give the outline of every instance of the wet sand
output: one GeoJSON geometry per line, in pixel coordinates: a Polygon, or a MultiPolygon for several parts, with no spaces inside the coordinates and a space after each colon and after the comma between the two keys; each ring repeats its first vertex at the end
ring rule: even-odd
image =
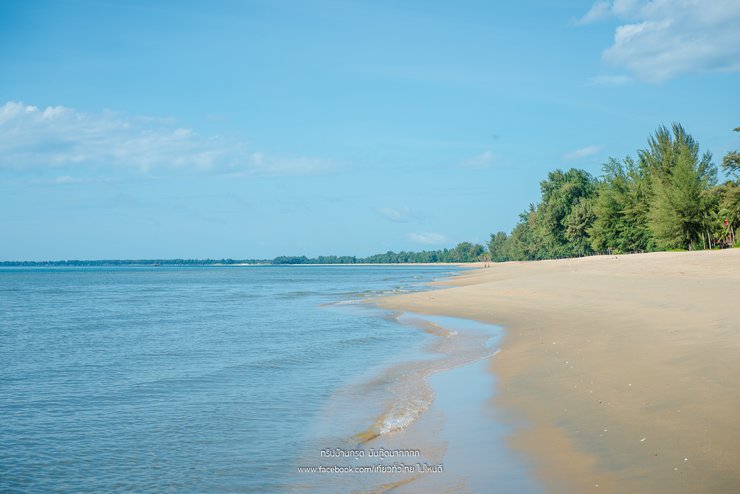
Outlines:
{"type": "Polygon", "coordinates": [[[723,251],[605,256],[568,260],[492,264],[490,268],[472,270],[446,283],[450,288],[383,298],[379,305],[389,309],[472,319],[504,326],[506,332],[501,351],[488,362],[498,384],[491,405],[514,432],[508,437],[511,448],[526,453],[538,479],[552,492],[626,492],[641,493],[740,492],[740,249],[723,251]]]}

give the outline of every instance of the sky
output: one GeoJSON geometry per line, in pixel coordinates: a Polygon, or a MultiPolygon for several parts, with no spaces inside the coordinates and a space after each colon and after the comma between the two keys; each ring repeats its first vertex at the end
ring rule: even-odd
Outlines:
{"type": "Polygon", "coordinates": [[[725,153],[740,146],[735,127],[740,126],[740,4],[737,0],[491,1],[158,1],[44,1],[6,0],[0,3],[0,260],[188,258],[270,258],[280,255],[368,255],[385,251],[440,249],[464,241],[486,243],[491,233],[510,230],[528,205],[539,200],[539,182],[553,169],[581,168],[598,177],[605,160],[635,155],[659,125],[680,122],[719,165],[725,153]]]}

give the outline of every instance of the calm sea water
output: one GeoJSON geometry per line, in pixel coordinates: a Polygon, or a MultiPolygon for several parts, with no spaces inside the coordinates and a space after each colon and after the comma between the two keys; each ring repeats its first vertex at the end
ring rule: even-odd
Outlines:
{"type": "Polygon", "coordinates": [[[423,283],[450,273],[450,267],[308,266],[304,267],[0,269],[0,492],[244,492],[265,493],[301,490],[295,479],[295,465],[309,441],[322,431],[315,428],[335,391],[384,362],[390,362],[417,345],[423,337],[385,316],[351,303],[377,294],[424,289],[423,283]]]}

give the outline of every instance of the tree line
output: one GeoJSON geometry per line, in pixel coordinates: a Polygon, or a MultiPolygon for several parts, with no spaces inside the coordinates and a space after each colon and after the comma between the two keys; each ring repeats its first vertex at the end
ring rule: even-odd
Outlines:
{"type": "Polygon", "coordinates": [[[223,266],[247,264],[252,265],[283,265],[306,264],[359,264],[382,263],[390,264],[405,263],[434,263],[443,262],[460,263],[477,261],[483,258],[485,254],[484,245],[461,242],[454,248],[429,251],[413,252],[402,251],[397,253],[391,251],[381,254],[372,255],[364,258],[353,256],[320,256],[312,258],[304,256],[279,256],[272,259],[153,259],[127,260],[69,260],[47,261],[0,261],[0,267],[93,267],[158,266],[223,266]]]}
{"type": "Polygon", "coordinates": [[[407,251],[395,252],[391,251],[381,254],[376,254],[363,258],[352,256],[319,256],[312,259],[305,256],[279,256],[272,260],[271,264],[370,264],[423,263],[459,263],[479,261],[485,257],[485,249],[484,245],[462,242],[453,248],[419,252],[407,251]]]}
{"type": "Polygon", "coordinates": [[[540,184],[541,200],[520,214],[519,221],[510,233],[500,232],[491,235],[488,245],[488,253],[492,261],[529,260],[582,256],[605,252],[614,253],[645,252],[664,250],[692,250],[737,246],[736,230],[740,220],[740,156],[737,151],[729,152],[723,159],[722,168],[732,178],[719,185],[717,179],[717,169],[709,152],[700,154],[699,145],[679,123],[668,128],[662,125],[650,136],[646,147],[637,151],[635,158],[628,156],[621,160],[611,158],[604,164],[602,178],[595,178],[582,169],[554,170],[540,184]]]}

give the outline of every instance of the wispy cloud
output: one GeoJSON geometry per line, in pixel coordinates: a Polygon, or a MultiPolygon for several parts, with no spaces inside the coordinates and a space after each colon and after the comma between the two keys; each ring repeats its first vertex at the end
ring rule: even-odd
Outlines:
{"type": "Polygon", "coordinates": [[[607,64],[628,69],[640,80],[657,83],[685,74],[708,72],[731,72],[740,71],[740,13],[740,3],[736,0],[653,0],[649,1],[625,0],[598,1],[576,24],[587,24],[614,17],[624,23],[615,29],[614,43],[604,51],[602,57],[607,64]]]}
{"type": "Polygon", "coordinates": [[[591,84],[603,86],[618,86],[628,84],[634,81],[631,77],[624,75],[602,75],[598,76],[590,77],[589,81],[591,84]]]}
{"type": "Polygon", "coordinates": [[[589,24],[616,16],[628,16],[638,8],[638,0],[615,0],[611,1],[605,0],[601,0],[594,3],[589,11],[582,17],[573,21],[574,24],[581,25],[589,24]]]}
{"type": "Polygon", "coordinates": [[[437,233],[431,233],[427,232],[425,233],[408,233],[407,238],[411,241],[418,244],[425,245],[436,246],[446,244],[451,241],[445,236],[441,234],[437,233]]]}
{"type": "Polygon", "coordinates": [[[49,181],[42,181],[36,182],[40,184],[51,185],[75,185],[79,184],[100,183],[109,182],[113,181],[109,178],[74,177],[67,175],[61,175],[49,181]]]}
{"type": "MultiPolygon", "coordinates": [[[[60,170],[85,173],[124,170],[140,173],[173,173],[177,171],[208,173],[233,173],[249,175],[304,175],[325,173],[336,168],[336,164],[321,159],[302,157],[277,157],[249,149],[245,139],[218,135],[204,136],[191,129],[178,127],[172,118],[130,117],[111,112],[87,113],[61,106],[48,107],[44,109],[17,102],[9,102],[0,107],[0,170],[20,172],[27,171],[60,170]]],[[[66,173],[60,176],[60,183],[69,183],[75,180],[74,173],[66,173]]]]}
{"type": "Polygon", "coordinates": [[[397,208],[383,207],[375,210],[379,215],[389,221],[399,223],[406,223],[410,220],[412,216],[412,212],[410,208],[406,207],[397,208]]]}
{"type": "Polygon", "coordinates": [[[338,167],[337,163],[316,158],[304,157],[284,157],[268,155],[261,152],[256,152],[250,154],[245,167],[244,173],[254,175],[269,175],[273,176],[288,175],[313,175],[329,173],[335,171],[338,167]]]}
{"type": "Polygon", "coordinates": [[[565,154],[564,158],[568,160],[573,160],[582,158],[590,156],[596,154],[602,150],[601,146],[594,145],[590,145],[570,152],[565,154]]]}
{"type": "Polygon", "coordinates": [[[478,169],[484,169],[490,167],[494,159],[493,155],[490,151],[486,151],[482,153],[464,161],[456,165],[461,168],[478,169]]]}

